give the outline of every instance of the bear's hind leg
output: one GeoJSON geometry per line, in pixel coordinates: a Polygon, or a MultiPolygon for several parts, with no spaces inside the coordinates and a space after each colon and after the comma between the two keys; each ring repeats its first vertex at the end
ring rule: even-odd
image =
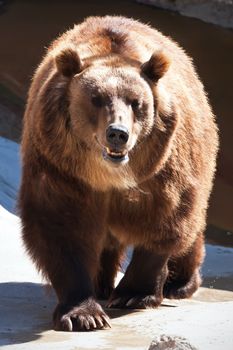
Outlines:
{"type": "Polygon", "coordinates": [[[166,282],[164,286],[164,292],[163,290],[164,297],[171,299],[182,299],[191,297],[201,284],[201,278],[199,270],[203,260],[204,254],[204,249],[203,236],[204,235],[200,234],[187,254],[183,256],[170,259],[168,262],[169,274],[166,282]]]}
{"type": "Polygon", "coordinates": [[[95,290],[96,290],[96,295],[98,299],[108,299],[110,296],[114,288],[116,275],[120,268],[120,264],[124,251],[124,246],[115,238],[110,233],[107,237],[104,249],[103,249],[100,260],[100,264],[99,271],[97,275],[95,290]]]}
{"type": "Polygon", "coordinates": [[[168,257],[164,255],[157,255],[155,251],[150,251],[141,247],[139,248],[135,248],[132,259],[122,279],[119,284],[113,292],[107,306],[114,308],[154,308],[160,305],[163,299],[163,288],[167,275],[167,263],[168,257]]]}

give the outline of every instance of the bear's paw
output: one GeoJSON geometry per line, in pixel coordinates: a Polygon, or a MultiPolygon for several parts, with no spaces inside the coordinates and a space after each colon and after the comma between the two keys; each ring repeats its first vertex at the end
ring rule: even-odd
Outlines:
{"type": "Polygon", "coordinates": [[[107,305],[108,308],[117,308],[136,309],[140,309],[157,308],[161,303],[163,298],[157,297],[154,295],[125,295],[123,296],[118,296],[120,297],[115,296],[111,298],[107,305]]]}
{"type": "Polygon", "coordinates": [[[101,306],[93,299],[89,298],[77,306],[70,306],[63,304],[58,304],[54,312],[53,318],[54,324],[54,329],[58,331],[88,331],[111,327],[109,320],[109,318],[103,310],[101,306]]]}

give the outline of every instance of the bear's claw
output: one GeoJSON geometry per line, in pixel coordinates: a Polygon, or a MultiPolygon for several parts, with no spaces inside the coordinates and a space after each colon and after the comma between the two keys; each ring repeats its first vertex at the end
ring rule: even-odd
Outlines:
{"type": "Polygon", "coordinates": [[[132,296],[124,296],[115,298],[110,300],[108,303],[106,307],[109,308],[118,308],[139,309],[154,308],[158,307],[161,303],[162,302],[162,298],[158,298],[154,295],[138,295],[134,296],[130,295],[132,296]]]}
{"type": "Polygon", "coordinates": [[[88,299],[87,301],[82,302],[79,306],[71,307],[66,305],[58,304],[54,312],[54,318],[53,316],[54,324],[54,329],[58,331],[87,331],[100,329],[108,327],[112,328],[108,317],[105,313],[100,305],[92,299],[88,299]]]}

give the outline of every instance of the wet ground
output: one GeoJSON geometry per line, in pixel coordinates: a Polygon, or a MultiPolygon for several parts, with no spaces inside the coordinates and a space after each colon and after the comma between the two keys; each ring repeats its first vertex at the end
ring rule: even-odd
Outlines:
{"type": "Polygon", "coordinates": [[[233,142],[233,126],[232,109],[233,91],[232,87],[233,75],[232,63],[233,59],[233,32],[198,20],[183,17],[177,14],[159,10],[155,8],[137,4],[132,1],[101,1],[88,1],[83,2],[75,1],[35,1],[19,0],[17,1],[7,1],[5,6],[0,6],[0,49],[1,53],[0,64],[0,135],[19,142],[21,130],[21,121],[27,90],[34,70],[40,61],[46,47],[52,39],[84,18],[90,15],[120,14],[139,19],[156,27],[179,42],[194,59],[195,64],[210,96],[211,103],[217,116],[218,123],[220,128],[221,148],[219,155],[217,176],[213,193],[211,199],[208,219],[209,225],[207,232],[207,252],[208,262],[204,266],[204,285],[210,288],[233,290],[233,223],[233,160],[232,156],[233,142]]]}
{"type": "Polygon", "coordinates": [[[206,232],[206,256],[202,270],[203,276],[203,286],[210,288],[220,289],[233,291],[233,233],[229,231],[218,228],[212,225],[208,225],[206,232]]]}

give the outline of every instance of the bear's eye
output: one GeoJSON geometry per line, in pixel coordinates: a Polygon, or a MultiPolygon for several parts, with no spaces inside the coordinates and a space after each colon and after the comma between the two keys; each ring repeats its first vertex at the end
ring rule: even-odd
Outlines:
{"type": "Polygon", "coordinates": [[[104,105],[104,101],[102,97],[100,96],[93,96],[91,100],[93,105],[96,107],[100,108],[101,107],[104,105]]]}
{"type": "Polygon", "coordinates": [[[133,99],[135,100],[132,100],[131,105],[132,109],[137,109],[139,106],[139,101],[137,99],[133,99]]]}

